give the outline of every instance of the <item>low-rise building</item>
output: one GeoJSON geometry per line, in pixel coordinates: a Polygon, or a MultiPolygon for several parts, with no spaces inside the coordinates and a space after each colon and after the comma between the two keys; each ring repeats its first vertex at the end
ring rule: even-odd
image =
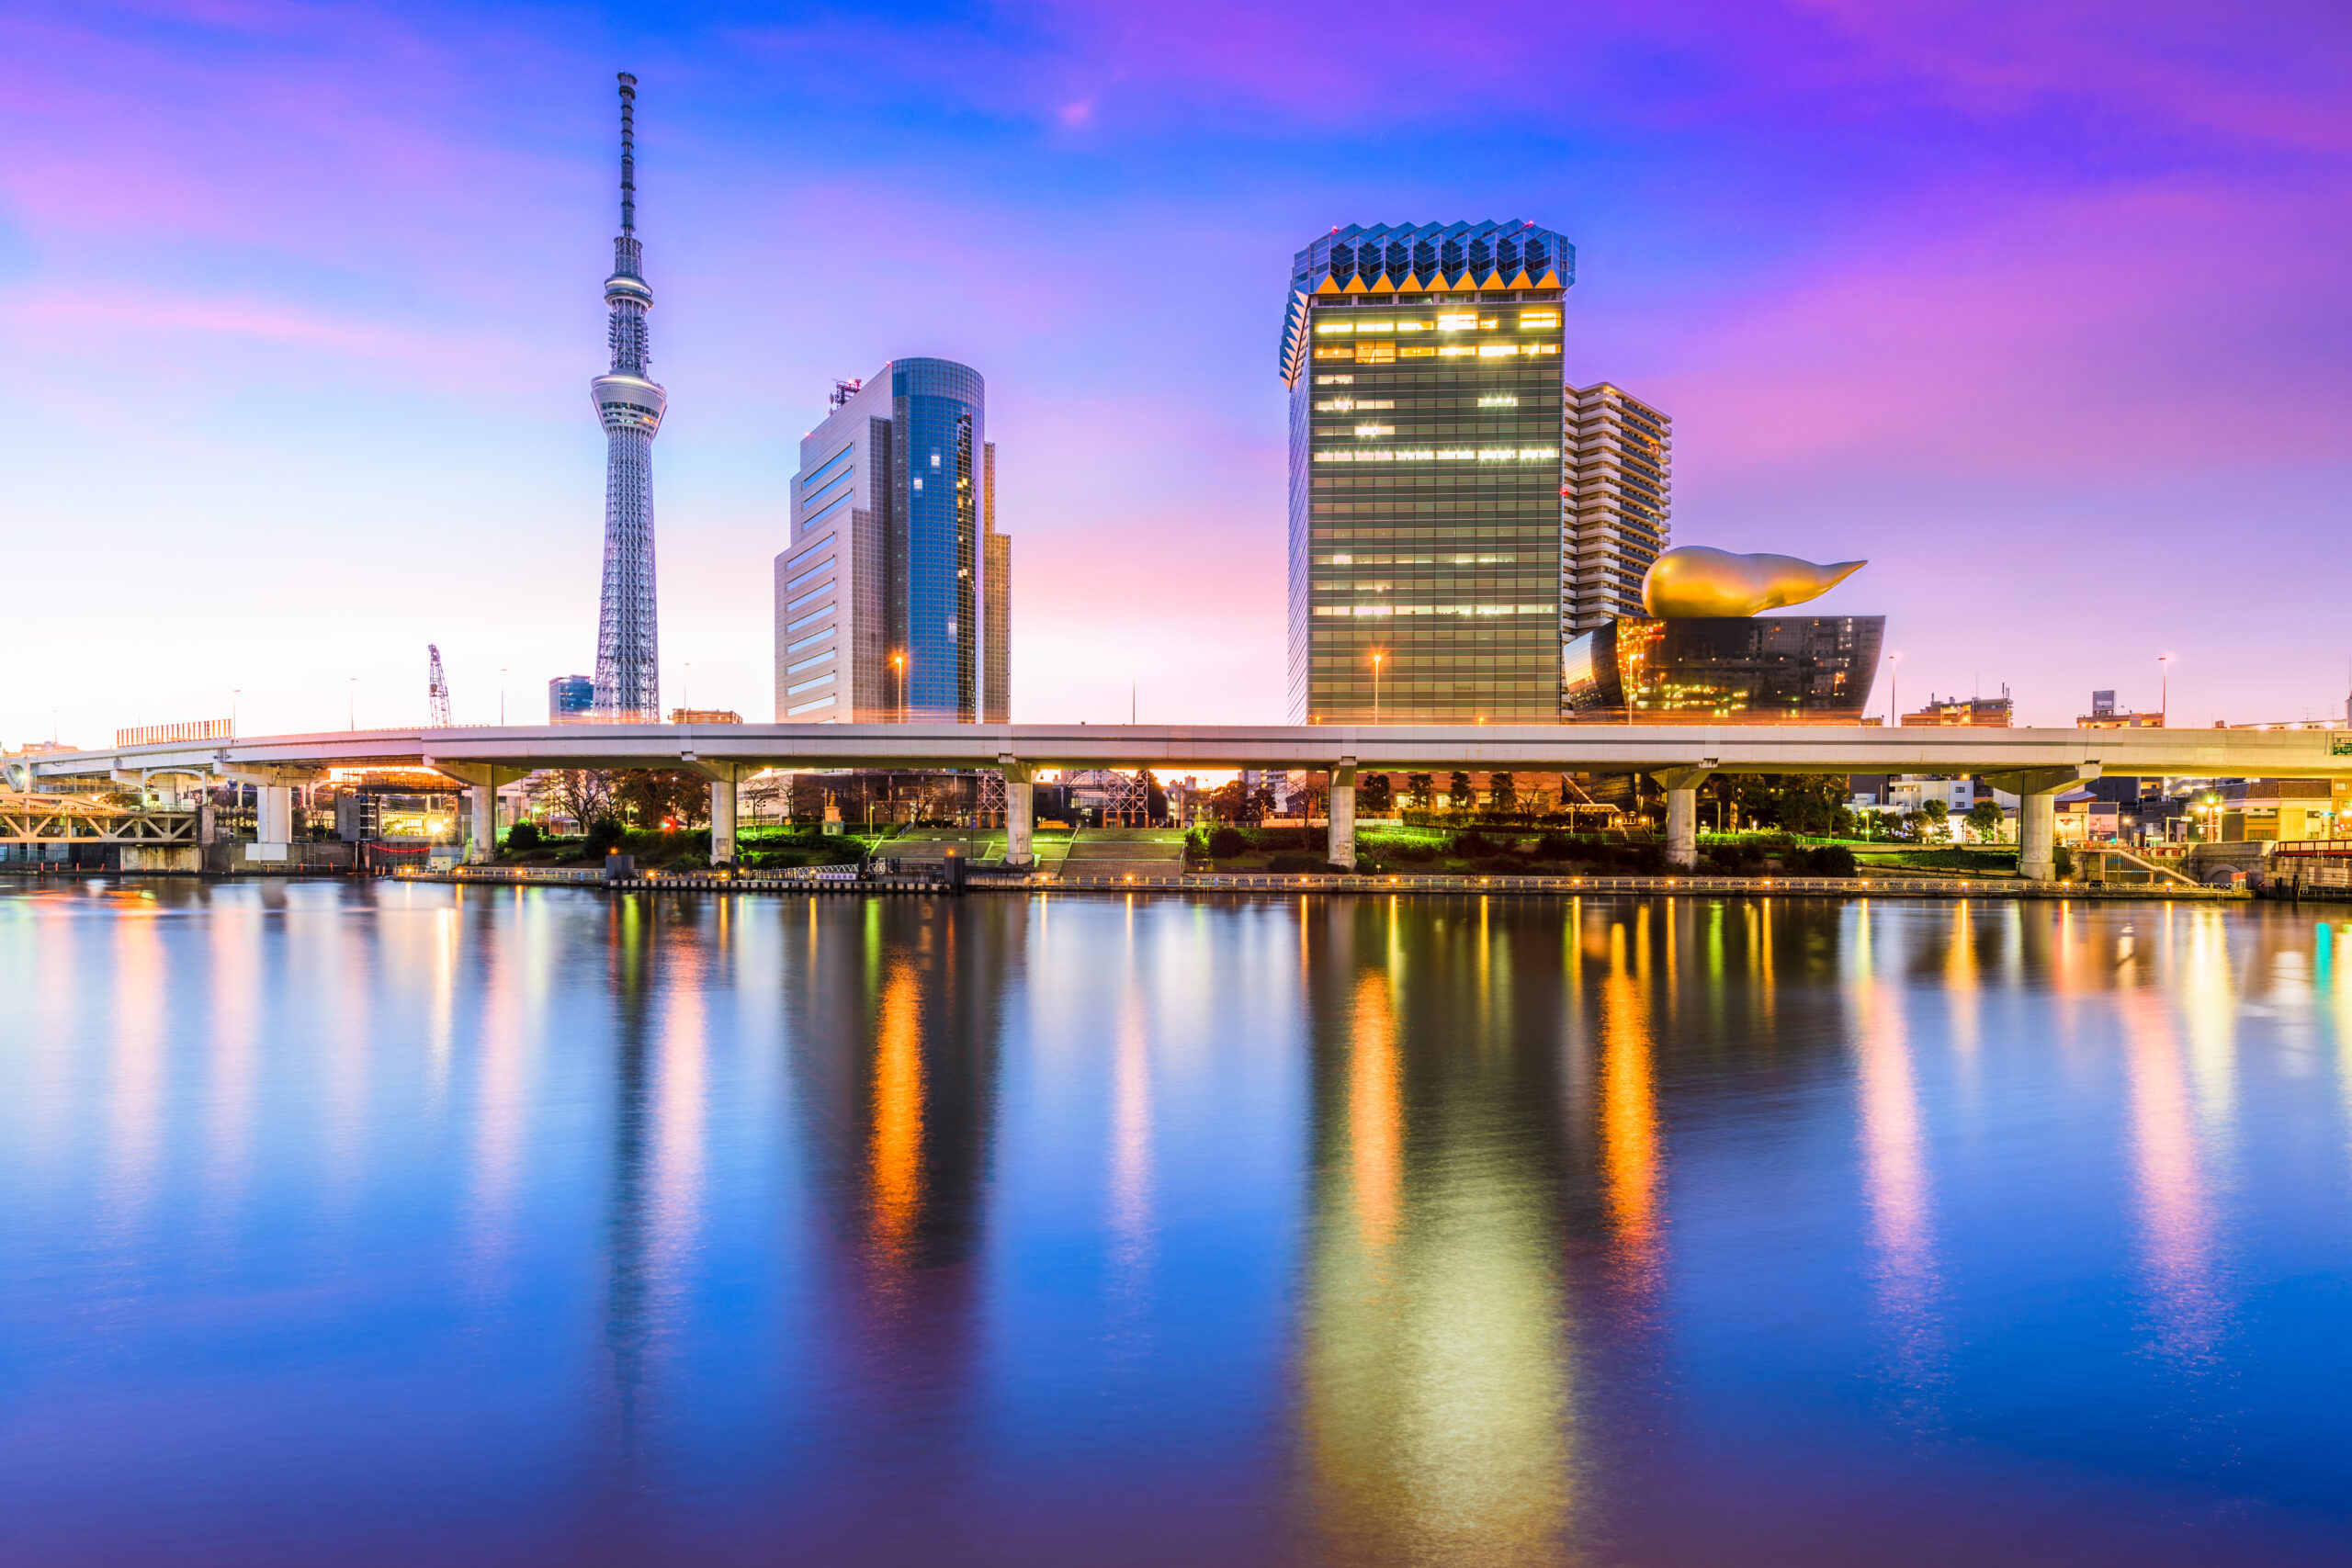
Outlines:
{"type": "Polygon", "coordinates": [[[1926,707],[1902,716],[1902,727],[1939,727],[2012,728],[2014,721],[2014,703],[2006,684],[1999,698],[1941,698],[1931,695],[1926,707]]]}

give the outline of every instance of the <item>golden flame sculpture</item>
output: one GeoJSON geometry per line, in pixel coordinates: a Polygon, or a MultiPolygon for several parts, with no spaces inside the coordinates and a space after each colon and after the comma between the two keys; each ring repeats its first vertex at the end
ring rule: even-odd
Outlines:
{"type": "Polygon", "coordinates": [[[1868,563],[1861,560],[1821,565],[1778,554],[1738,554],[1703,547],[1681,547],[1666,551],[1649,569],[1644,581],[1644,607],[1649,615],[1659,618],[1747,617],[1773,608],[1800,604],[1816,598],[1868,563]]]}

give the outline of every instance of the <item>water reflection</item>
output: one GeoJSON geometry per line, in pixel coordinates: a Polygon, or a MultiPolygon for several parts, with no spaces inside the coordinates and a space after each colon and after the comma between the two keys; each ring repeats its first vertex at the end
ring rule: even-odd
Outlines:
{"type": "Polygon", "coordinates": [[[1608,970],[1601,987],[1601,1133],[1608,1201],[1619,1255],[1629,1280],[1654,1285],[1658,1247],[1656,1190],[1659,1160],[1647,985],[1648,907],[1636,909],[1636,953],[1629,966],[1623,922],[1611,921],[1608,938],[1608,970]]]}
{"type": "Polygon", "coordinates": [[[1491,1005],[1499,975],[1526,978],[1557,969],[1517,963],[1519,940],[1543,934],[1500,923],[1486,899],[1455,914],[1404,928],[1381,906],[1341,904],[1330,912],[1331,956],[1316,980],[1317,1179],[1301,1357],[1309,1522],[1320,1553],[1347,1562],[1551,1562],[1571,1514],[1569,1352],[1553,1195],[1560,1176],[1551,1105],[1557,1064],[1540,1015],[1563,999],[1552,986],[1524,1013],[1491,1005]]]}
{"type": "MultiPolygon", "coordinates": [[[[1877,1310],[1893,1337],[1896,1374],[1913,1420],[1927,1418],[1923,1401],[1941,1376],[1941,1347],[1936,1306],[1940,1289],[1935,1255],[1928,1170],[1904,992],[1880,962],[1875,948],[1887,916],[1883,906],[1848,909],[1847,1003],[1859,1059],[1858,1118],[1877,1310]]],[[[1968,940],[1964,924],[1946,938],[1963,947],[1968,940]]]]}
{"type": "Polygon", "coordinates": [[[0,1346],[11,1551],[29,1562],[167,1561],[189,1539],[234,1560],[1345,1562],[1992,1562],[2097,1550],[2133,1562],[2328,1561],[2352,1509],[2340,1472],[2352,1352],[2331,1329],[2335,1282],[2352,1274],[2349,922],[2290,909],[1717,898],[718,900],[285,885],[0,896],[0,1346]]]}

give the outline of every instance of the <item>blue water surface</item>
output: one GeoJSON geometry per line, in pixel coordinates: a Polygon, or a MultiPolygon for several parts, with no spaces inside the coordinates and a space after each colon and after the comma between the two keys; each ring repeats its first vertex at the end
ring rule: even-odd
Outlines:
{"type": "Polygon", "coordinates": [[[660,897],[565,889],[147,881],[0,891],[0,1562],[46,1564],[991,1563],[2336,1563],[2352,1558],[2352,926],[2323,907],[1712,898],[660,897]]]}

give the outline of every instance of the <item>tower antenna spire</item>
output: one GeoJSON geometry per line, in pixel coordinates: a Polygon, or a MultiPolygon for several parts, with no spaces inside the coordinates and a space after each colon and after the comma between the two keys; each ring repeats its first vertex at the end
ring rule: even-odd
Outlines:
{"type": "Polygon", "coordinates": [[[617,73],[621,107],[621,228],[623,234],[634,234],[634,160],[633,113],[637,80],[631,73],[617,73]]]}

